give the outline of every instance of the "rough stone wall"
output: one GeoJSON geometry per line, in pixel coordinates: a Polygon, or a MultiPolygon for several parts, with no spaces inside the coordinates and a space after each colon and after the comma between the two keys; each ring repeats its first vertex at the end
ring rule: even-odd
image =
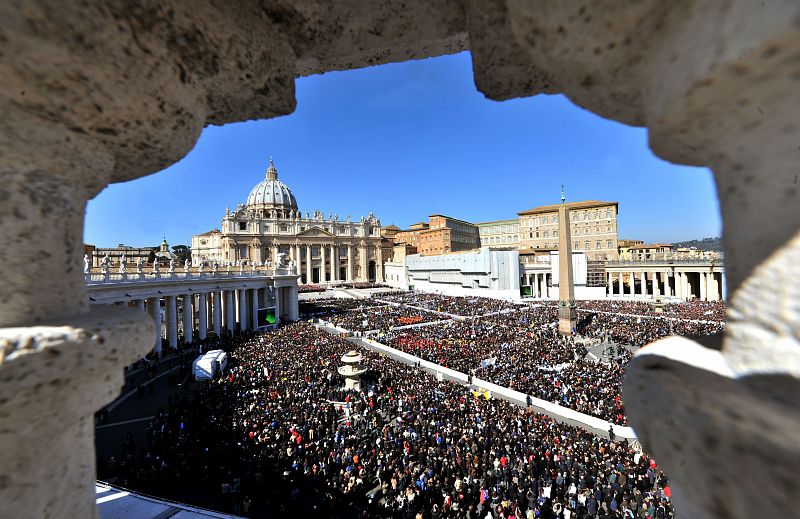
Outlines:
{"type": "MultiPolygon", "coordinates": [[[[671,477],[677,509],[688,517],[743,517],[781,513],[795,487],[782,470],[797,458],[797,406],[785,397],[800,376],[800,266],[798,182],[800,91],[800,3],[793,0],[539,0],[307,0],[89,2],[42,0],[9,0],[0,4],[0,233],[0,341],[25,345],[34,337],[53,336],[25,356],[26,377],[43,381],[17,394],[13,389],[22,356],[0,355],[0,415],[11,425],[0,447],[4,467],[43,462],[44,453],[15,454],[11,449],[27,434],[21,424],[48,409],[47,364],[58,358],[51,348],[97,352],[106,373],[119,372],[128,357],[108,357],[105,346],[62,331],[62,327],[106,330],[137,355],[151,333],[88,311],[81,272],[83,212],[87,201],[106,185],[157,172],[188,154],[205,125],[285,115],[293,111],[295,77],[471,49],[476,86],[492,100],[561,92],[586,109],[623,123],[648,126],[652,151],[668,161],[712,167],[722,210],[731,309],[729,325],[719,353],[688,339],[668,339],[641,353],[631,364],[624,391],[626,406],[645,447],[659,459],[671,477]],[[778,464],[782,491],[771,494],[746,486],[746,498],[724,507],[744,473],[755,481],[769,481],[778,464]],[[703,464],[702,448],[716,453],[714,475],[703,464]],[[709,387],[722,395],[704,399],[709,387]]],[[[50,477],[33,484],[23,469],[0,478],[0,505],[13,516],[32,515],[23,503],[54,502],[69,490],[91,496],[91,438],[68,433],[91,416],[89,407],[78,407],[63,429],[53,422],[54,442],[75,443],[82,460],[47,452],[48,462],[68,467],[56,486],[50,477]]],[[[92,516],[90,497],[73,509],[37,508],[41,516],[92,516]]]]}

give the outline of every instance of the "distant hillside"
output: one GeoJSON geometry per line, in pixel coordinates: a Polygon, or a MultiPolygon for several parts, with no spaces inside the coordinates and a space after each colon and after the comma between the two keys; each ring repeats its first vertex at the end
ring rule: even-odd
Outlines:
{"type": "Polygon", "coordinates": [[[721,240],[719,237],[708,237],[701,240],[692,240],[672,243],[673,248],[684,247],[694,247],[699,250],[712,251],[722,251],[721,240]]]}

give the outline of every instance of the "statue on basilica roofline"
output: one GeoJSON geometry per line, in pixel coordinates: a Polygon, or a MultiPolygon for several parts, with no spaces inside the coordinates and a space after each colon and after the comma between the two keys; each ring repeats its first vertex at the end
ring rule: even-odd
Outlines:
{"type": "Polygon", "coordinates": [[[351,223],[351,215],[349,214],[348,213],[346,221],[348,224],[351,223]]]}
{"type": "Polygon", "coordinates": [[[89,258],[87,254],[85,254],[83,259],[84,261],[84,274],[89,274],[90,272],[90,263],[89,258]]]}
{"type": "Polygon", "coordinates": [[[169,265],[169,272],[170,274],[174,274],[175,272],[175,262],[173,258],[170,258],[169,265]]]}
{"type": "Polygon", "coordinates": [[[103,258],[101,262],[101,271],[105,274],[107,274],[109,270],[110,259],[107,253],[103,258]]]}
{"type": "Polygon", "coordinates": [[[125,274],[127,270],[126,262],[126,258],[125,254],[123,254],[120,259],[119,272],[121,274],[125,274]]]}
{"type": "Polygon", "coordinates": [[[143,261],[141,257],[139,257],[136,262],[137,274],[141,275],[143,272],[143,261]]]}
{"type": "Polygon", "coordinates": [[[155,258],[153,261],[152,272],[154,275],[158,275],[160,271],[159,268],[158,258],[155,258]]]}
{"type": "Polygon", "coordinates": [[[187,259],[185,259],[184,264],[184,272],[188,273],[189,269],[189,260],[187,259]]]}

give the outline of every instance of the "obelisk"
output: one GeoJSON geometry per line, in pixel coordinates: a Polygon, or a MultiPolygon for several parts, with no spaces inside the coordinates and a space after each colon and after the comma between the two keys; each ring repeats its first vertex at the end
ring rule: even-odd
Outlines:
{"type": "Polygon", "coordinates": [[[572,258],[569,211],[565,202],[564,186],[562,184],[561,195],[561,205],[558,210],[559,232],[559,300],[558,307],[559,323],[558,328],[561,335],[570,335],[577,324],[573,279],[572,258]]]}

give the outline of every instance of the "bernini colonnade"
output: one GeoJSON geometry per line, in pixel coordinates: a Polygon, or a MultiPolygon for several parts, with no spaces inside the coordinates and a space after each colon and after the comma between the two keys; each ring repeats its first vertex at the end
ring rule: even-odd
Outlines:
{"type": "MultiPolygon", "coordinates": [[[[676,510],[685,518],[779,516],[791,513],[800,485],[795,473],[800,457],[800,408],[791,396],[800,391],[800,185],[798,179],[800,121],[800,3],[793,0],[574,1],[474,0],[299,2],[280,0],[97,2],[34,0],[0,3],[0,172],[0,266],[0,507],[12,517],[94,517],[93,412],[119,394],[124,366],[153,348],[153,321],[140,307],[90,305],[81,267],[85,203],[109,184],[156,173],[189,153],[205,126],[290,114],[295,108],[295,77],[470,50],[477,89],[493,100],[560,92],[580,106],[621,123],[646,127],[652,152],[669,162],[710,167],[720,202],[730,307],[725,336],[709,344],[685,337],[666,338],[641,350],[629,364],[623,389],[626,410],[643,446],[669,475],[676,510]]],[[[376,182],[395,189],[398,179],[382,179],[376,164],[376,182]]],[[[190,200],[176,200],[174,212],[190,200]]]]}

